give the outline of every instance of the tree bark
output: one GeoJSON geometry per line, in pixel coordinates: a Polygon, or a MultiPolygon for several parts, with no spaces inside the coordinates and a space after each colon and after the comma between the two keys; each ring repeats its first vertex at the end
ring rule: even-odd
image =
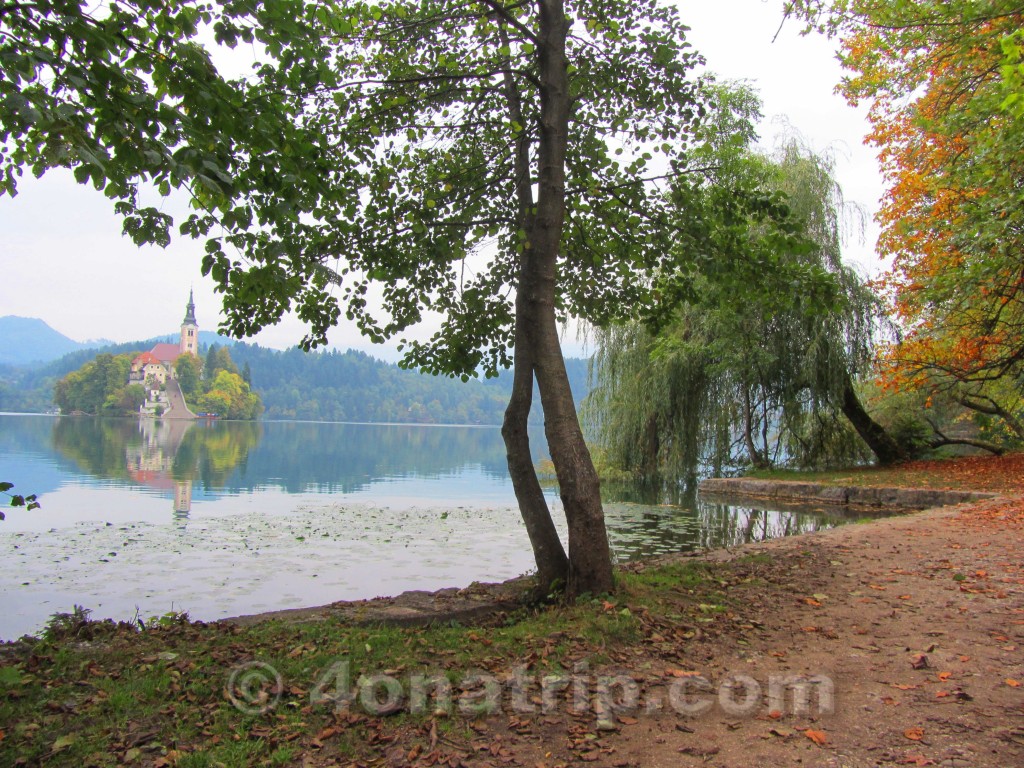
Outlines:
{"type": "MultiPolygon", "coordinates": [[[[519,507],[531,544],[537,569],[537,597],[548,596],[559,583],[564,587],[568,580],[568,558],[556,530],[534,467],[528,430],[528,419],[532,407],[534,384],[534,343],[527,330],[528,297],[533,290],[533,271],[530,251],[525,249],[519,259],[516,290],[513,388],[505,413],[502,429],[510,475],[519,507]]],[[[528,230],[532,219],[533,195],[530,174],[529,138],[526,131],[522,131],[516,143],[515,160],[517,207],[521,226],[528,230]]],[[[524,125],[521,95],[512,75],[510,65],[503,82],[510,118],[515,124],[524,125]]],[[[503,43],[508,44],[506,29],[501,26],[499,33],[503,43]]]]}
{"type": "Polygon", "coordinates": [[[764,469],[769,467],[766,457],[757,448],[753,439],[753,411],[750,397],[749,388],[744,387],[744,440],[752,466],[758,469],[764,469]]]}
{"type": "Polygon", "coordinates": [[[538,0],[539,22],[540,139],[538,149],[538,192],[536,212],[526,233],[530,279],[523,281],[526,293],[522,307],[523,333],[533,349],[535,371],[545,416],[545,432],[557,476],[569,534],[567,597],[571,599],[584,593],[599,594],[610,592],[614,587],[611,558],[600,495],[600,484],[580,427],[560,345],[555,309],[557,264],[565,217],[565,165],[567,150],[570,100],[565,44],[569,26],[562,0],[538,0]]]}
{"type": "Polygon", "coordinates": [[[943,433],[935,422],[926,416],[925,419],[931,427],[936,436],[927,441],[930,448],[936,448],[948,445],[964,445],[979,448],[987,451],[997,456],[1001,456],[1005,453],[1005,449],[1000,446],[984,440],[973,438],[966,438],[950,437],[943,433]]]}
{"type": "Polygon", "coordinates": [[[648,419],[645,430],[645,440],[643,462],[643,475],[645,480],[651,480],[659,476],[660,470],[660,464],[659,460],[660,448],[659,428],[657,414],[651,414],[648,419]]]}
{"type": "Polygon", "coordinates": [[[528,533],[537,567],[537,595],[548,595],[560,583],[564,585],[568,583],[569,562],[555,527],[533,464],[528,431],[528,418],[532,406],[534,382],[532,345],[524,327],[526,322],[526,296],[529,292],[529,281],[522,280],[528,272],[525,265],[521,270],[517,294],[513,388],[503,421],[502,434],[506,447],[508,468],[521,515],[528,533]]]}
{"type": "Polygon", "coordinates": [[[880,465],[887,465],[906,460],[908,458],[893,439],[878,423],[873,420],[863,407],[855,391],[852,380],[848,376],[843,388],[841,410],[851,424],[875,455],[880,465]]]}

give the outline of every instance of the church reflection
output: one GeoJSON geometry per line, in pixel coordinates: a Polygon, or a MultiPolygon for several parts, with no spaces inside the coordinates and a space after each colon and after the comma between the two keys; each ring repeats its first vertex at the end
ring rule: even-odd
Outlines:
{"type": "Polygon", "coordinates": [[[59,417],[54,423],[52,434],[54,448],[80,471],[120,484],[136,486],[156,495],[170,498],[174,518],[183,524],[189,519],[194,498],[225,489],[238,471],[244,473],[250,454],[260,442],[263,432],[262,424],[254,422],[232,422],[177,419],[110,419],[87,417],[59,417]]]}
{"type": "Polygon", "coordinates": [[[188,433],[198,426],[194,421],[174,419],[161,420],[139,419],[138,425],[141,441],[126,445],[125,456],[129,477],[137,484],[162,492],[173,492],[173,515],[175,520],[183,524],[188,520],[192,505],[193,479],[198,469],[198,461],[189,468],[183,467],[176,459],[188,433]]]}

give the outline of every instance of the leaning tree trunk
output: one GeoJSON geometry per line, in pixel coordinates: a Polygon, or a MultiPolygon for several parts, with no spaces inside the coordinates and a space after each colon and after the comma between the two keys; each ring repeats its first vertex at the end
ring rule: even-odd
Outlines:
{"type": "Polygon", "coordinates": [[[842,395],[841,410],[851,424],[878,459],[879,464],[886,465],[906,460],[908,458],[895,441],[878,423],[873,420],[863,407],[855,391],[852,380],[847,376],[844,386],[842,395]]]}
{"type": "Polygon", "coordinates": [[[536,212],[527,229],[530,277],[522,283],[527,290],[521,310],[522,329],[534,352],[534,364],[545,416],[545,431],[556,473],[567,522],[569,538],[567,595],[570,599],[584,593],[599,594],[611,591],[614,586],[610,553],[600,496],[599,481],[579,424],[559,340],[555,306],[558,257],[565,217],[565,168],[568,133],[570,97],[565,46],[569,25],[562,0],[538,0],[539,14],[538,60],[540,87],[540,118],[538,155],[538,194],[536,212]]]}
{"type": "Polygon", "coordinates": [[[516,306],[515,351],[513,388],[503,421],[502,434],[506,446],[508,467],[519,507],[532,547],[537,568],[537,590],[539,595],[549,594],[558,583],[566,584],[568,580],[568,559],[553,522],[533,464],[528,431],[528,419],[532,404],[534,380],[533,367],[533,345],[525,331],[527,295],[530,291],[530,282],[522,279],[529,272],[525,266],[521,269],[516,306]]]}

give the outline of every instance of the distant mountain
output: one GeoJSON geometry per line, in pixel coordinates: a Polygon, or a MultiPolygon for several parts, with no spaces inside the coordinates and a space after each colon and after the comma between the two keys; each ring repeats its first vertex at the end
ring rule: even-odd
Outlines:
{"type": "Polygon", "coordinates": [[[0,364],[19,365],[50,362],[70,353],[84,349],[102,346],[111,342],[104,340],[85,342],[75,341],[55,330],[41,319],[12,316],[0,317],[0,364]]]}

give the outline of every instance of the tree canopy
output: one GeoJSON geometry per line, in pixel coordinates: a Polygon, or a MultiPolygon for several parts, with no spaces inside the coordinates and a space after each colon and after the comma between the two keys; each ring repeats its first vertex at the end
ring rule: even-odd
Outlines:
{"type": "Polygon", "coordinates": [[[999,392],[1021,377],[1024,358],[1024,223],[1018,194],[1024,171],[1024,136],[1021,49],[1024,4],[1007,0],[958,0],[936,3],[844,1],[790,3],[790,11],[842,39],[841,61],[850,72],[839,87],[852,103],[868,102],[873,130],[868,139],[878,147],[888,189],[879,218],[883,231],[879,246],[882,253],[893,257],[893,268],[883,282],[904,332],[883,358],[888,383],[894,388],[913,387],[937,394],[941,392],[974,409],[1013,421],[1014,416],[999,392]]]}
{"type": "MultiPolygon", "coordinates": [[[[693,477],[699,465],[718,467],[739,462],[765,467],[781,459],[815,465],[863,457],[864,449],[842,418],[845,414],[858,428],[873,425],[856,398],[852,378],[869,367],[879,308],[875,297],[841,258],[841,243],[848,214],[829,157],[811,153],[793,138],[768,157],[751,149],[743,131],[725,131],[728,140],[705,148],[715,171],[696,184],[690,178],[676,185],[677,267],[658,274],[659,303],[645,321],[599,332],[599,349],[595,359],[595,386],[587,410],[612,461],[646,476],[693,477]]],[[[749,121],[756,113],[752,95],[720,90],[720,97],[745,103],[749,121]]],[[[876,450],[876,435],[867,434],[876,450]]]]}
{"type": "Polygon", "coordinates": [[[304,347],[320,345],[343,312],[376,342],[397,337],[404,345],[406,364],[450,376],[492,375],[515,359],[516,378],[505,424],[512,478],[536,556],[542,588],[563,580],[570,595],[613,588],[597,479],[576,416],[558,340],[558,320],[573,316],[604,322],[649,289],[643,274],[663,257],[667,203],[664,180],[687,170],[686,143],[705,108],[699,82],[686,76],[700,58],[685,42],[685,28],[675,9],[656,1],[536,0],[524,3],[396,0],[384,3],[120,4],[88,10],[84,4],[21,3],[4,10],[4,98],[13,99],[0,138],[14,142],[2,163],[9,194],[18,169],[66,166],[117,200],[128,232],[139,242],[166,242],[172,222],[163,211],[138,206],[137,181],[153,181],[162,192],[186,186],[197,209],[179,228],[185,235],[207,239],[203,268],[224,295],[225,329],[236,335],[251,335],[293,309],[308,326],[304,347]],[[563,552],[532,466],[526,428],[535,378],[544,404],[547,437],[569,526],[569,556],[563,552]],[[217,43],[258,42],[261,59],[249,79],[229,81],[216,73],[215,59],[197,43],[199,27],[212,27],[217,43]],[[404,334],[426,318],[439,322],[440,330],[425,342],[404,334]]]}
{"type": "Polygon", "coordinates": [[[77,370],[66,375],[55,384],[53,392],[53,402],[65,413],[81,412],[96,415],[115,415],[136,414],[146,397],[144,387],[138,383],[130,384],[128,379],[134,354],[113,355],[109,354],[100,354],[77,370]]]}

